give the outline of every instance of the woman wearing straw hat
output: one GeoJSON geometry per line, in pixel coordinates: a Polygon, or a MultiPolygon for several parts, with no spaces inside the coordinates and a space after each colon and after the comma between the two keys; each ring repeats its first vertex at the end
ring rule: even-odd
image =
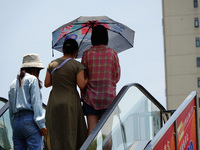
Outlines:
{"type": "Polygon", "coordinates": [[[40,88],[42,87],[41,82],[38,77],[39,77],[40,70],[44,68],[41,62],[38,54],[28,54],[23,57],[23,62],[21,68],[20,73],[17,77],[12,83],[8,94],[9,96],[9,110],[11,125],[13,129],[13,134],[14,150],[42,150],[42,136],[46,135],[47,130],[45,126],[45,115],[43,111],[42,104],[42,98],[40,88]]]}

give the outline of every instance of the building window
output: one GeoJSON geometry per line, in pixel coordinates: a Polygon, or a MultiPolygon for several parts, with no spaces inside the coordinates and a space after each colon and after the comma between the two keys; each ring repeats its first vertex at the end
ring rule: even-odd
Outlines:
{"type": "Polygon", "coordinates": [[[198,76],[198,87],[200,87],[200,78],[198,76]]]}
{"type": "Polygon", "coordinates": [[[199,119],[199,129],[200,127],[200,117],[199,119]]]}
{"type": "Polygon", "coordinates": [[[197,57],[197,67],[200,67],[200,57],[197,57]]]}
{"type": "Polygon", "coordinates": [[[194,4],[194,8],[197,8],[198,6],[198,0],[193,0],[194,4]]]}
{"type": "Polygon", "coordinates": [[[200,47],[200,41],[199,37],[196,37],[196,47],[200,47]]]}
{"type": "Polygon", "coordinates": [[[197,18],[195,18],[194,22],[195,28],[198,28],[199,26],[199,19],[197,18]]]}
{"type": "Polygon", "coordinates": [[[200,127],[200,117],[199,119],[199,129],[200,127]]]}
{"type": "Polygon", "coordinates": [[[199,102],[199,108],[200,106],[200,98],[198,98],[199,102]]]}

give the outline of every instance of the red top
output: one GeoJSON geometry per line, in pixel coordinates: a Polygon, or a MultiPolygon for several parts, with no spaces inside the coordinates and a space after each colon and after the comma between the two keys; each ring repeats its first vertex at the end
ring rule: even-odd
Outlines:
{"type": "Polygon", "coordinates": [[[120,78],[120,67],[117,52],[110,48],[104,45],[100,45],[96,46],[93,46],[88,50],[83,53],[82,60],[82,64],[86,67],[89,77],[89,81],[85,89],[85,91],[82,91],[81,96],[82,94],[82,99],[88,104],[92,106],[97,110],[106,108],[111,104],[113,100],[116,96],[116,85],[120,78]]]}

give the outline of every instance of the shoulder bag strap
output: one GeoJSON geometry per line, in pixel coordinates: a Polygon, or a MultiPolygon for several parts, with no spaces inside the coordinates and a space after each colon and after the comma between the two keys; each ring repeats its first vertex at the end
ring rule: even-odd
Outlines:
{"type": "Polygon", "coordinates": [[[73,58],[69,58],[64,61],[57,67],[52,70],[51,75],[58,69],[62,67],[68,60],[72,59],[73,58]]]}

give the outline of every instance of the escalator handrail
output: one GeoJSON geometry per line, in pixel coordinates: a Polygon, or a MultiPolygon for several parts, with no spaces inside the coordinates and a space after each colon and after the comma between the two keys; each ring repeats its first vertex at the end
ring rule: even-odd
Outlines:
{"type": "Polygon", "coordinates": [[[4,102],[5,103],[9,102],[8,101],[8,100],[2,97],[0,97],[0,101],[4,102]]]}
{"type": "Polygon", "coordinates": [[[9,102],[8,102],[1,108],[0,109],[0,117],[4,114],[9,107],[9,102]]]}
{"type": "Polygon", "coordinates": [[[2,97],[0,97],[0,101],[1,101],[6,104],[1,108],[0,109],[0,118],[8,108],[9,107],[8,100],[2,97]]]}
{"type": "Polygon", "coordinates": [[[119,102],[120,102],[122,98],[130,87],[134,86],[136,87],[150,100],[161,110],[159,111],[164,111],[166,110],[152,95],[141,85],[137,83],[130,83],[132,84],[128,84],[123,87],[122,88],[117,95],[113,102],[108,108],[96,126],[90,134],[80,149],[81,150],[86,150],[97,135],[98,133],[101,129],[108,119],[109,117],[117,106],[119,102]]]}
{"type": "Polygon", "coordinates": [[[135,84],[131,84],[129,85],[133,85],[142,91],[144,95],[148,97],[161,111],[166,111],[166,110],[163,106],[163,105],[159,103],[161,102],[157,102],[159,101],[155,99],[143,86],[137,83],[133,83],[135,84]]]}

